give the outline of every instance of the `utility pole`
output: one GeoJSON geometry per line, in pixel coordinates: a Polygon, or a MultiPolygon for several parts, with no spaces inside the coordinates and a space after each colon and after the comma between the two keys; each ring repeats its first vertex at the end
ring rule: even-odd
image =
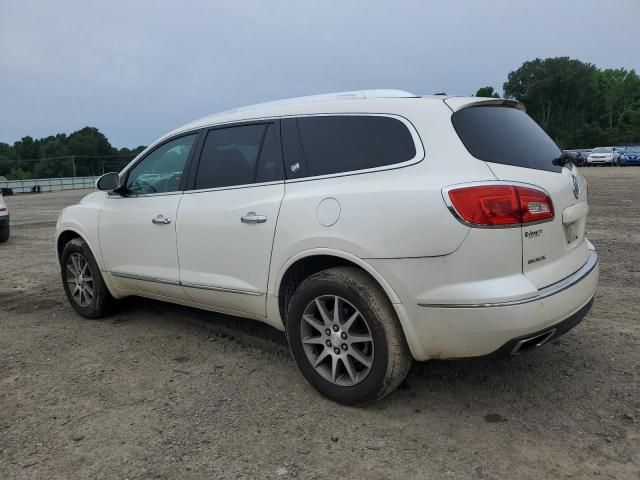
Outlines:
{"type": "Polygon", "coordinates": [[[71,156],[72,162],[73,177],[76,177],[76,171],[75,160],[75,156],[73,155],[71,156]]]}

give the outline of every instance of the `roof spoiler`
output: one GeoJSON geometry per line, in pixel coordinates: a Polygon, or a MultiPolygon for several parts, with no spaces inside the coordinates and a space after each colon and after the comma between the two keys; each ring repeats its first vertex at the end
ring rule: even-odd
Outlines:
{"type": "Polygon", "coordinates": [[[502,106],[511,108],[515,108],[522,111],[526,111],[524,104],[516,100],[500,98],[460,97],[449,97],[444,99],[444,102],[455,112],[466,108],[478,106],[491,105],[502,106]]]}

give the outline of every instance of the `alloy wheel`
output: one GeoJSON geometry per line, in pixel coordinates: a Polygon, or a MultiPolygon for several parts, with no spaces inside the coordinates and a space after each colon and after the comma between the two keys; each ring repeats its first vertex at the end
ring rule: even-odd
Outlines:
{"type": "Polygon", "coordinates": [[[72,253],[68,258],[66,264],[65,276],[71,296],[76,303],[83,308],[89,306],[93,300],[94,294],[94,286],[91,271],[88,263],[85,257],[79,253],[72,253]]]}
{"type": "Polygon", "coordinates": [[[364,380],[369,373],[373,364],[374,354],[374,348],[373,339],[370,328],[366,320],[359,310],[344,298],[333,295],[325,295],[316,298],[307,306],[301,320],[301,339],[306,356],[315,370],[324,378],[334,384],[341,386],[353,386],[364,380]]]}

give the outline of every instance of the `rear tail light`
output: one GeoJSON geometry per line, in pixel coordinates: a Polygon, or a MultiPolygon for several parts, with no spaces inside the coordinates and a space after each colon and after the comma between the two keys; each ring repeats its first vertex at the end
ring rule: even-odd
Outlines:
{"type": "Polygon", "coordinates": [[[553,204],[550,198],[544,191],[534,188],[508,184],[502,185],[494,184],[462,187],[449,189],[445,192],[445,199],[455,215],[459,217],[463,222],[473,226],[512,226],[549,220],[554,217],[553,204]]]}

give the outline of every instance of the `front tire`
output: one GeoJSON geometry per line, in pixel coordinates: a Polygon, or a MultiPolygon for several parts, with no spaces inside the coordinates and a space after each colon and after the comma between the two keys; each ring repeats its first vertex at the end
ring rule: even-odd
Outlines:
{"type": "Polygon", "coordinates": [[[9,241],[8,240],[10,236],[10,226],[8,225],[0,228],[0,243],[5,243],[3,242],[9,241]]]}
{"type": "Polygon", "coordinates": [[[338,267],[322,271],[311,276],[302,282],[291,299],[286,318],[286,330],[288,342],[294,359],[306,380],[322,394],[339,403],[358,406],[374,402],[392,392],[404,379],[412,364],[412,358],[393,308],[382,289],[362,270],[352,267],[338,267]]]}
{"type": "Polygon", "coordinates": [[[71,305],[77,313],[86,318],[97,319],[109,313],[114,300],[107,288],[96,261],[87,244],[81,239],[77,238],[68,242],[64,247],[60,263],[63,286],[67,297],[71,305]]]}

